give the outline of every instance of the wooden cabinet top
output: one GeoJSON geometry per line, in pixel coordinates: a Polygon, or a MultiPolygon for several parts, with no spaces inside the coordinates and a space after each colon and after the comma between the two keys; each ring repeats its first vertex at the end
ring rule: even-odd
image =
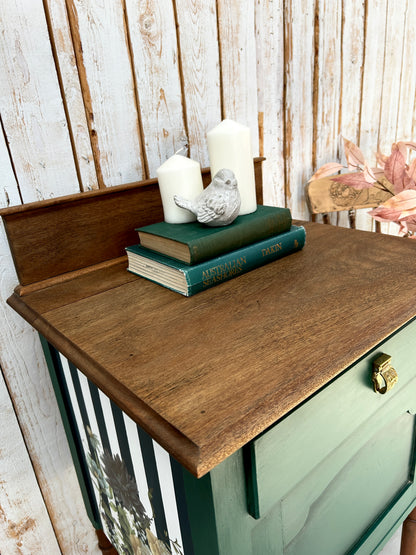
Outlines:
{"type": "MultiPolygon", "coordinates": [[[[416,241],[316,224],[306,223],[307,240],[303,250],[188,298],[129,273],[125,257],[116,258],[45,282],[42,287],[17,288],[8,303],[16,310],[152,436],[196,476],[201,476],[300,404],[416,315],[416,286],[414,281],[416,241]]],[[[2,212],[7,228],[8,212],[2,212]]]]}

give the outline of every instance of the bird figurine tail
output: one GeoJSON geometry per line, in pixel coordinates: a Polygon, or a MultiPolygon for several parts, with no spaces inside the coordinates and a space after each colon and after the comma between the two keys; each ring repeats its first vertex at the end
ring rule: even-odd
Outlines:
{"type": "Polygon", "coordinates": [[[176,205],[189,211],[195,214],[194,208],[192,202],[178,195],[174,195],[174,201],[176,205]]]}

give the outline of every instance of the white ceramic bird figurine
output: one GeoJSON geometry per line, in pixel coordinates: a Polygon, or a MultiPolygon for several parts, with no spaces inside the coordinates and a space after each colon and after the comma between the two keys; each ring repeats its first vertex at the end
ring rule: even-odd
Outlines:
{"type": "Polygon", "coordinates": [[[179,207],[186,209],[196,215],[198,221],[211,227],[230,225],[238,215],[241,203],[241,199],[236,178],[232,170],[226,169],[221,169],[215,175],[212,181],[196,199],[192,201],[175,195],[174,200],[179,207]]]}

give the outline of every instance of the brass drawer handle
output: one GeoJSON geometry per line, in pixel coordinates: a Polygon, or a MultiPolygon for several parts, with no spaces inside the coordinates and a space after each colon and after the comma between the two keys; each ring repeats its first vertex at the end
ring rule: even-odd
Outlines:
{"type": "Polygon", "coordinates": [[[373,370],[372,379],[374,387],[374,391],[381,394],[385,394],[387,391],[391,390],[398,380],[398,376],[396,370],[392,367],[390,363],[392,357],[386,354],[381,354],[373,363],[373,370]]]}

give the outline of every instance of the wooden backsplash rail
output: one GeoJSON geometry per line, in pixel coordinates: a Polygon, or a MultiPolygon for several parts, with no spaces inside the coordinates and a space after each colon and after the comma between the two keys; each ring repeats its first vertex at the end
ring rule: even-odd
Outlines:
{"type": "MultiPolygon", "coordinates": [[[[0,215],[4,221],[20,285],[20,294],[24,294],[25,287],[30,285],[118,258],[125,255],[125,247],[138,242],[138,236],[134,228],[163,220],[163,213],[157,179],[152,179],[135,183],[70,195],[54,199],[50,199],[0,210],[0,215]]],[[[256,187],[258,204],[262,204],[262,180],[261,163],[264,158],[255,158],[256,187]]],[[[209,168],[202,169],[204,185],[208,184],[210,180],[209,168]]]]}

